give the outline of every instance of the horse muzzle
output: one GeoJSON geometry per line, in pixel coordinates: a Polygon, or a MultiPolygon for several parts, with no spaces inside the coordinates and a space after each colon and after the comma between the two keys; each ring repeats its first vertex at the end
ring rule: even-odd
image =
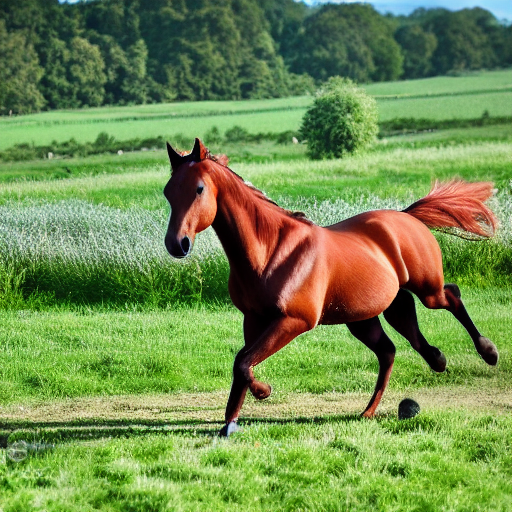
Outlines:
{"type": "Polygon", "coordinates": [[[165,244],[166,248],[170,255],[176,258],[182,258],[190,254],[192,247],[192,242],[188,236],[185,236],[180,239],[167,235],[165,238],[165,244]]]}

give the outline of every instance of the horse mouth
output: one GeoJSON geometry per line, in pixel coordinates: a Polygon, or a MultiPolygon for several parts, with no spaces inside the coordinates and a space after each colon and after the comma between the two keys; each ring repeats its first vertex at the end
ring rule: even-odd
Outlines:
{"type": "Polygon", "coordinates": [[[183,237],[180,241],[172,237],[166,236],[165,241],[165,245],[168,252],[173,258],[181,259],[189,255],[191,251],[192,247],[192,243],[188,236],[183,237]]]}

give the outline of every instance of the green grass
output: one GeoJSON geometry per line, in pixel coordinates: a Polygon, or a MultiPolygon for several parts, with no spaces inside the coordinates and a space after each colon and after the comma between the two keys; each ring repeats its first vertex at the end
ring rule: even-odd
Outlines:
{"type": "MultiPolygon", "coordinates": [[[[153,137],[164,135],[171,140],[179,135],[190,138],[203,137],[215,125],[222,133],[237,124],[252,133],[277,133],[289,130],[298,130],[303,116],[314,98],[308,96],[282,99],[223,102],[193,102],[125,107],[109,107],[75,111],[56,111],[13,118],[0,118],[0,150],[22,143],[45,145],[55,140],[62,142],[73,137],[80,142],[93,142],[100,132],[106,132],[119,140],[153,137]]],[[[369,93],[379,96],[400,96],[411,94],[426,96],[434,94],[441,95],[437,97],[400,98],[392,100],[382,98],[378,100],[381,122],[396,118],[410,118],[415,117],[439,120],[458,118],[479,118],[486,110],[492,117],[509,113],[512,102],[512,70],[488,72],[464,77],[436,77],[431,79],[367,85],[369,93]]]]}
{"type": "MultiPolygon", "coordinates": [[[[70,158],[50,160],[36,160],[28,162],[5,162],[0,165],[0,183],[61,179],[65,179],[112,174],[125,174],[135,172],[149,172],[161,166],[167,173],[168,169],[166,151],[148,151],[126,152],[122,156],[105,154],[80,158],[70,158]]],[[[484,142],[512,142],[512,125],[500,125],[436,130],[389,137],[377,141],[371,150],[377,152],[399,149],[440,148],[476,144],[484,142]]],[[[278,144],[274,142],[263,141],[259,143],[227,143],[209,145],[212,152],[223,152],[229,155],[231,165],[237,167],[249,163],[282,163],[306,159],[306,146],[301,144],[278,144]]],[[[194,143],[191,137],[184,148],[190,149],[194,143]]],[[[332,163],[334,167],[339,163],[332,163]]]]}
{"type": "MultiPolygon", "coordinates": [[[[199,308],[170,310],[107,312],[54,310],[45,312],[25,310],[0,312],[0,338],[2,342],[2,365],[0,369],[0,400],[2,404],[104,395],[225,391],[229,389],[234,354],[243,346],[241,313],[226,306],[212,309],[199,308]]],[[[462,287],[463,298],[472,317],[483,333],[494,341],[502,356],[498,368],[488,367],[477,355],[467,334],[447,311],[431,311],[418,304],[419,323],[429,342],[443,350],[447,356],[449,370],[442,374],[434,374],[419,355],[392,329],[386,328],[397,344],[397,356],[390,389],[407,390],[435,386],[474,384],[479,381],[506,388],[512,377],[512,365],[510,339],[512,334],[511,297],[507,290],[492,288],[479,290],[462,287]]],[[[301,336],[256,369],[256,376],[271,383],[276,394],[308,392],[315,393],[364,391],[369,397],[376,381],[377,361],[373,353],[349,334],[345,326],[321,326],[301,336]]]]}
{"type": "Polygon", "coordinates": [[[106,132],[120,141],[137,137],[155,137],[163,134],[172,142],[179,136],[191,138],[198,137],[204,138],[208,131],[215,126],[224,134],[226,130],[236,125],[246,128],[250,133],[271,132],[276,133],[298,129],[306,109],[300,109],[290,110],[286,108],[274,112],[238,113],[219,115],[207,115],[188,118],[168,119],[152,119],[109,121],[90,123],[83,123],[79,121],[68,124],[53,125],[43,128],[39,124],[23,125],[1,126],[3,134],[0,144],[0,150],[21,142],[38,145],[49,145],[53,140],[64,141],[74,138],[81,142],[93,142],[100,132],[106,132]]]}
{"type": "Polygon", "coordinates": [[[17,464],[0,465],[0,498],[4,512],[42,510],[90,511],[157,511],[174,510],[221,511],[234,510],[255,511],[369,511],[426,512],[444,510],[454,511],[508,512],[512,504],[512,456],[510,444],[512,422],[510,417],[448,411],[443,413],[426,413],[414,419],[400,422],[391,416],[371,422],[343,416],[312,422],[289,421],[283,424],[255,424],[226,442],[193,433],[168,435],[147,434],[142,437],[60,445],[52,451],[17,464]]]}
{"type": "Polygon", "coordinates": [[[508,124],[502,124],[500,125],[463,128],[455,128],[439,130],[430,130],[417,133],[411,133],[382,138],[377,141],[373,148],[375,151],[383,151],[391,149],[402,148],[418,149],[424,147],[436,148],[441,147],[472,144],[484,142],[512,142],[512,125],[508,124]]]}
{"type": "Polygon", "coordinates": [[[412,95],[416,96],[427,95],[450,94],[470,93],[484,90],[508,88],[512,88],[512,72],[509,68],[508,70],[471,72],[464,76],[441,76],[423,79],[397,81],[393,82],[380,82],[363,86],[369,94],[376,96],[389,96],[412,95]]]}
{"type": "Polygon", "coordinates": [[[397,118],[420,118],[437,120],[454,119],[474,119],[482,116],[486,111],[491,117],[496,116],[509,115],[512,105],[512,91],[472,95],[444,96],[432,98],[401,98],[391,101],[378,101],[379,115],[379,121],[386,121],[397,118]]]}
{"type": "MultiPolygon", "coordinates": [[[[475,143],[470,145],[453,145],[448,143],[419,149],[396,147],[389,151],[379,151],[338,160],[312,162],[300,157],[300,148],[291,147],[290,151],[297,149],[297,159],[288,162],[279,160],[279,154],[263,163],[233,163],[232,169],[277,200],[281,196],[296,200],[307,197],[323,200],[347,199],[352,202],[361,196],[377,195],[382,198],[396,198],[406,201],[412,201],[427,193],[433,179],[448,179],[456,176],[469,180],[493,180],[500,190],[508,190],[512,173],[510,169],[510,145],[506,142],[475,143]]],[[[155,210],[165,207],[162,190],[170,174],[167,154],[163,151],[122,155],[107,155],[60,161],[6,164],[2,166],[11,179],[16,174],[38,173],[49,176],[63,172],[70,178],[37,182],[21,180],[4,184],[0,187],[0,204],[28,199],[54,201],[72,198],[123,208],[137,206],[155,210]],[[67,166],[71,173],[64,171],[67,166]]],[[[223,149],[212,147],[214,151],[223,149]]]]}

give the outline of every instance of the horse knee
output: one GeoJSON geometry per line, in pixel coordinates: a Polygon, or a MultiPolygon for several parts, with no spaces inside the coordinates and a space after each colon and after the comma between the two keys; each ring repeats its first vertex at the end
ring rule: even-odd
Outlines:
{"type": "Polygon", "coordinates": [[[251,366],[247,361],[245,351],[242,349],[236,356],[234,361],[233,372],[233,377],[235,381],[242,381],[245,385],[249,385],[254,379],[251,366]]]}
{"type": "Polygon", "coordinates": [[[256,380],[254,377],[252,366],[244,350],[242,350],[235,358],[233,374],[234,374],[234,380],[243,385],[248,386],[251,393],[257,400],[262,400],[270,396],[272,389],[270,385],[256,380]]]}

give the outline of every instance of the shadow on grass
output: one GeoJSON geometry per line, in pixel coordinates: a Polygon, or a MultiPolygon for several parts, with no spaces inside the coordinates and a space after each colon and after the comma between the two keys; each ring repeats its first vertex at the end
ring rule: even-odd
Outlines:
{"type": "MultiPolygon", "coordinates": [[[[0,422],[0,448],[5,448],[18,441],[53,444],[74,441],[87,441],[110,438],[124,438],[143,437],[156,434],[169,435],[209,436],[216,437],[223,424],[217,421],[189,420],[138,420],[122,419],[102,420],[88,419],[63,422],[54,421],[37,422],[18,420],[0,422]]],[[[359,415],[352,414],[311,417],[284,418],[242,418],[239,422],[242,427],[260,424],[279,425],[322,425],[342,422],[347,423],[362,420],[359,415]]]]}

